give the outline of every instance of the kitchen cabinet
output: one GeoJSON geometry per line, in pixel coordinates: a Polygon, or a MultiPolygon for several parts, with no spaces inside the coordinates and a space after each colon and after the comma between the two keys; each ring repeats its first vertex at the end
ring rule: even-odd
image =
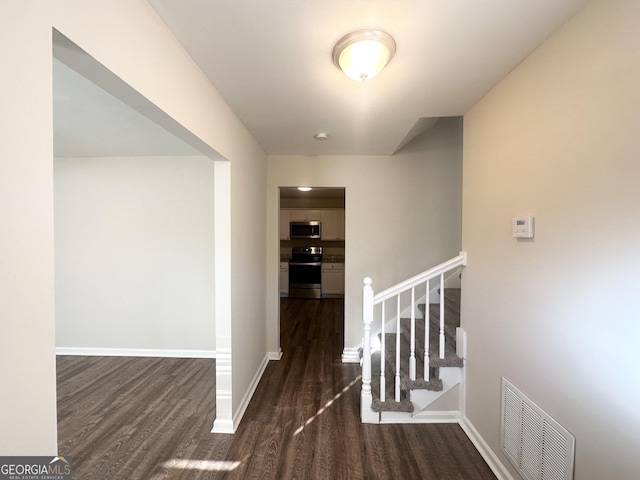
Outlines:
{"type": "Polygon", "coordinates": [[[322,240],[344,240],[344,209],[332,209],[330,210],[322,210],[321,214],[322,230],[322,240]]]}
{"type": "Polygon", "coordinates": [[[342,209],[338,211],[338,240],[345,240],[345,211],[346,210],[342,209]]]}
{"type": "Polygon", "coordinates": [[[288,262],[280,262],[279,281],[279,291],[281,297],[287,297],[289,292],[289,267],[288,262]]]}
{"type": "Polygon", "coordinates": [[[291,222],[298,221],[321,221],[321,210],[295,209],[290,209],[289,212],[291,222]]]}
{"type": "Polygon", "coordinates": [[[323,262],[322,267],[322,297],[344,297],[344,263],[333,263],[323,262]]]}
{"type": "Polygon", "coordinates": [[[281,209],[280,212],[279,224],[280,240],[290,240],[290,232],[289,228],[290,218],[290,209],[281,209]]]}

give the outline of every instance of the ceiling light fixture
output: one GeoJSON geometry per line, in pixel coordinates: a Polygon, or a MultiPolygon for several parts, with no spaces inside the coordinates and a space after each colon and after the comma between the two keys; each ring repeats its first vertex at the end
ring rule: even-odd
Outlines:
{"type": "Polygon", "coordinates": [[[313,189],[310,187],[297,187],[299,191],[306,192],[310,191],[313,189]]]}
{"type": "Polygon", "coordinates": [[[328,134],[324,132],[319,132],[315,134],[314,137],[316,140],[323,141],[328,139],[328,134]]]}
{"type": "Polygon", "coordinates": [[[395,40],[386,32],[376,29],[363,29],[345,35],[335,46],[333,50],[333,61],[348,77],[358,81],[368,80],[376,76],[388,64],[395,54],[396,48],[395,40]]]}

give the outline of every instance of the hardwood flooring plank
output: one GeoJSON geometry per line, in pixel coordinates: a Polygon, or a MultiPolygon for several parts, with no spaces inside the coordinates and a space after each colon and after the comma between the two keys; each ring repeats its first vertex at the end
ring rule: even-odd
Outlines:
{"type": "Polygon", "coordinates": [[[215,360],[205,359],[86,357],[59,357],[57,361],[59,454],[73,457],[74,478],[95,480],[286,479],[496,479],[459,425],[364,425],[360,423],[359,412],[361,382],[359,365],[341,363],[343,343],[343,301],[339,299],[313,300],[283,299],[281,303],[282,359],[268,364],[235,435],[209,433],[215,417],[215,360]]]}

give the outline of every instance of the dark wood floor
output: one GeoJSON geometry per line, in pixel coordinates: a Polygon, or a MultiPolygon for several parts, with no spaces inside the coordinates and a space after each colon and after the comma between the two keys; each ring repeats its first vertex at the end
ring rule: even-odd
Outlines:
{"type": "Polygon", "coordinates": [[[235,435],[209,433],[215,414],[215,361],[203,359],[169,359],[62,356],[58,358],[58,405],[59,455],[72,456],[74,479],[144,480],[205,478],[324,479],[496,479],[458,425],[362,425],[359,419],[359,365],[341,363],[343,302],[339,299],[315,300],[284,299],[281,322],[283,359],[269,364],[235,435]]]}

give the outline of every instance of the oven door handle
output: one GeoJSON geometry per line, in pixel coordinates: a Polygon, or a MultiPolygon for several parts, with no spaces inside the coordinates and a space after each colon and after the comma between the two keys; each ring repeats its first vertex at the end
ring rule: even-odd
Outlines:
{"type": "Polygon", "coordinates": [[[292,266],[321,266],[322,264],[322,262],[289,262],[289,265],[292,266]]]}

